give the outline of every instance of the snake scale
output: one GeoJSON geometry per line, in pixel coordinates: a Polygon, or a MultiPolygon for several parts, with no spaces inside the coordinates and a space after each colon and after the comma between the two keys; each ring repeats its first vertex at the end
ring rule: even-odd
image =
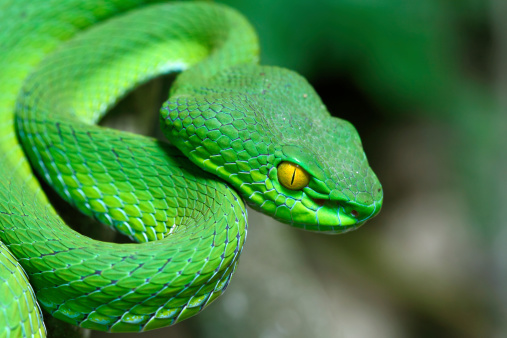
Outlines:
{"type": "Polygon", "coordinates": [[[223,5],[204,3],[162,3],[145,0],[0,0],[0,280],[0,337],[46,336],[39,306],[55,317],[83,328],[113,332],[149,330],[171,325],[196,314],[224,292],[237,265],[247,231],[245,204],[294,227],[328,233],[342,233],[356,228],[379,212],[383,197],[382,187],[370,168],[354,126],[330,115],[312,87],[300,75],[282,68],[258,65],[258,41],[252,26],[238,12],[223,5]],[[161,109],[161,125],[168,142],[95,125],[110,108],[135,87],[155,77],[172,72],[180,73],[171,88],[168,100],[161,109]],[[44,180],[71,206],[141,243],[116,244],[91,240],[68,227],[46,197],[38,180],[44,180]]]}

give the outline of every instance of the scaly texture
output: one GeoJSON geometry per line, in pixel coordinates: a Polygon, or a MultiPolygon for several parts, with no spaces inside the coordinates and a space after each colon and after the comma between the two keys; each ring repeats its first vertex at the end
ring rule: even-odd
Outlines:
{"type": "Polygon", "coordinates": [[[331,117],[312,88],[298,75],[282,68],[257,66],[258,45],[255,33],[243,16],[224,6],[204,3],[149,4],[141,0],[87,1],[4,1],[0,1],[0,66],[0,168],[0,293],[0,331],[9,336],[40,336],[45,334],[34,293],[26,281],[25,270],[40,305],[55,317],[86,328],[108,331],[142,331],[170,325],[196,314],[225,290],[236,266],[246,235],[246,213],[243,201],[284,222],[309,230],[339,233],[354,229],[379,212],[382,201],[381,186],[369,167],[355,129],[347,122],[331,117]],[[127,91],[157,75],[182,70],[161,113],[164,133],[177,149],[167,143],[94,125],[127,91]],[[82,212],[130,237],[141,244],[120,244],[97,242],[68,229],[42,192],[32,168],[63,198],[82,212]],[[278,180],[277,166],[288,161],[308,172],[309,184],[298,190],[291,190],[278,180]]]}

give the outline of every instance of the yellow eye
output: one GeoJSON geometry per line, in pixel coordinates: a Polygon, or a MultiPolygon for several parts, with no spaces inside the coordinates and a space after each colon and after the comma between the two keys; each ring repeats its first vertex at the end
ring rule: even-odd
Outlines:
{"type": "Polygon", "coordinates": [[[286,188],[293,190],[299,190],[305,187],[309,182],[310,178],[310,174],[298,165],[290,162],[282,162],[277,169],[278,179],[281,184],[286,188]]]}

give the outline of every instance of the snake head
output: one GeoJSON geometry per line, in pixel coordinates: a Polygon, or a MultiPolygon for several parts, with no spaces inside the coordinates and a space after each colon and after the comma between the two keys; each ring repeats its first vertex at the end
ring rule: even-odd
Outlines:
{"type": "Polygon", "coordinates": [[[383,198],[382,186],[369,166],[356,129],[348,122],[331,116],[314,90],[304,78],[294,72],[282,68],[250,65],[243,65],[221,71],[202,84],[187,86],[174,92],[161,110],[162,128],[167,138],[201,168],[218,176],[233,186],[250,206],[281,221],[303,229],[331,233],[342,233],[356,228],[380,212],[383,198]]]}

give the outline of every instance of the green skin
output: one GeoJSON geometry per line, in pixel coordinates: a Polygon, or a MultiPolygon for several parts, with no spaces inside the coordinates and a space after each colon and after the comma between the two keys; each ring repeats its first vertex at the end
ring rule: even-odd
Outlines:
{"type": "Polygon", "coordinates": [[[149,330],[173,324],[198,313],[224,291],[237,264],[247,231],[245,202],[253,208],[300,229],[339,234],[356,228],[380,211],[383,196],[380,184],[368,164],[356,131],[348,122],[331,117],[313,89],[301,76],[282,68],[259,66],[257,36],[243,16],[225,6],[202,3],[182,3],[141,6],[154,1],[131,0],[90,1],[72,0],[16,1],[2,0],[0,4],[0,66],[0,213],[0,336],[45,336],[45,329],[37,303],[57,318],[82,327],[112,332],[149,330]],[[161,111],[162,130],[172,144],[95,125],[111,106],[136,86],[156,76],[181,70],[161,111]],[[119,244],[94,241],[68,228],[43,194],[32,168],[63,198],[84,213],[112,227],[142,244],[119,244]],[[278,180],[277,166],[284,161],[298,164],[311,175],[308,185],[300,190],[288,190],[278,180]]]}

